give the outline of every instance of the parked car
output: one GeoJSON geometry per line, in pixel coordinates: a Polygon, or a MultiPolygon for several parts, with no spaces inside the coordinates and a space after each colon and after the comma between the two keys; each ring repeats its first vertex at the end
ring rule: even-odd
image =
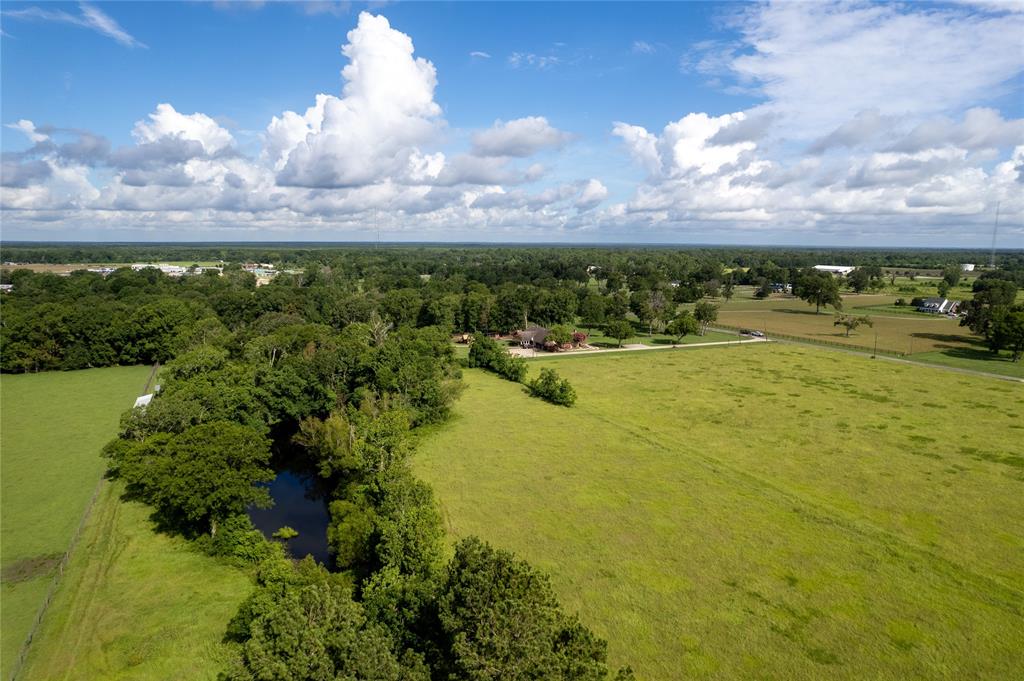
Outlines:
{"type": "Polygon", "coordinates": [[[749,331],[749,335],[755,337],[759,338],[763,338],[766,336],[763,332],[755,330],[749,331]]]}
{"type": "Polygon", "coordinates": [[[744,336],[748,336],[752,335],[752,331],[748,329],[740,329],[739,331],[739,335],[744,336]]]}

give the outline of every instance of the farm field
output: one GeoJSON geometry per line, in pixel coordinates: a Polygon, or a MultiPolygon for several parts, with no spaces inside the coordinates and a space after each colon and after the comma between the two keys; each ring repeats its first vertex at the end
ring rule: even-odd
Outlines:
{"type": "Polygon", "coordinates": [[[520,386],[471,369],[453,421],[426,435],[416,459],[417,472],[434,486],[452,537],[475,534],[518,553],[549,573],[563,604],[610,641],[611,662],[632,665],[642,679],[711,678],[1013,678],[1024,662],[1024,386],[792,345],[756,344],[677,351],[596,355],[575,362],[532,361],[531,374],[548,365],[572,381],[580,400],[569,410],[527,397],[520,386]]]}
{"type": "Polygon", "coordinates": [[[799,299],[788,297],[775,297],[764,300],[756,300],[746,295],[739,295],[721,307],[717,323],[725,326],[746,327],[767,331],[769,335],[786,335],[824,343],[870,349],[874,347],[876,332],[879,352],[915,355],[914,359],[986,372],[1015,376],[1021,375],[1021,369],[1010,362],[1008,351],[996,356],[986,351],[983,341],[954,319],[908,311],[888,311],[895,299],[892,295],[860,295],[844,296],[844,313],[870,316],[874,326],[859,328],[846,337],[844,328],[834,325],[834,310],[824,307],[820,314],[815,314],[814,307],[799,299]]]}
{"type": "Polygon", "coordinates": [[[119,417],[144,387],[150,368],[139,366],[24,375],[4,375],[0,381],[0,432],[2,503],[0,538],[3,571],[2,598],[2,675],[6,678],[50,585],[54,569],[70,541],[85,508],[106,466],[99,453],[103,445],[116,434],[119,417]]]}
{"type": "Polygon", "coordinates": [[[121,483],[106,483],[41,628],[32,645],[21,679],[28,681],[57,680],[130,679],[144,681],[215,679],[226,663],[226,648],[220,643],[227,624],[253,587],[247,573],[204,555],[182,539],[154,533],[149,519],[150,509],[143,504],[120,501],[121,483]]]}

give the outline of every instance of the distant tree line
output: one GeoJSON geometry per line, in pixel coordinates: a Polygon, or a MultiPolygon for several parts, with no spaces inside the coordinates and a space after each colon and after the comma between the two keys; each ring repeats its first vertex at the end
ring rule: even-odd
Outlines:
{"type": "MultiPolygon", "coordinates": [[[[680,306],[716,296],[728,301],[737,285],[754,285],[758,297],[768,297],[778,285],[791,285],[792,292],[815,306],[841,308],[841,285],[859,291],[875,290],[885,282],[880,263],[913,261],[918,265],[944,265],[941,287],[955,286],[961,274],[950,258],[978,256],[977,252],[891,251],[826,251],[818,249],[758,249],[394,247],[182,246],[5,246],[3,257],[42,261],[163,260],[230,260],[222,277],[213,272],[173,279],[156,270],[122,268],[107,276],[79,270],[66,277],[23,270],[3,270],[3,281],[14,285],[14,292],[0,297],[3,318],[0,327],[0,370],[11,372],[78,368],[163,361],[175,356],[183,339],[219,324],[233,332],[253,326],[264,314],[280,313],[339,330],[352,323],[368,323],[372,330],[433,327],[450,331],[504,333],[533,324],[601,329],[621,341],[634,334],[622,322],[634,323],[648,333],[665,329],[679,317],[680,306]],[[271,261],[302,273],[282,273],[267,286],[257,287],[255,276],[240,269],[241,261],[271,261]],[[844,281],[810,268],[808,262],[856,262],[860,265],[844,281]]],[[[1016,252],[999,254],[1007,266],[998,271],[1000,279],[1022,284],[1024,256],[1016,252]]],[[[698,328],[702,334],[710,322],[697,307],[698,328]]],[[[683,319],[673,328],[686,328],[683,319]]]]}

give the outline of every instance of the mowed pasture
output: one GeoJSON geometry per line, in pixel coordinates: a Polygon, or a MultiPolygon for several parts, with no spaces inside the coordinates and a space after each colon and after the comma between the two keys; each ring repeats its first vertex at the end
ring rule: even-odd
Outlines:
{"type": "Polygon", "coordinates": [[[213,679],[228,666],[228,651],[222,640],[228,623],[253,587],[245,571],[208,557],[181,538],[155,533],[150,519],[151,509],[143,504],[121,501],[122,484],[106,482],[29,655],[20,679],[24,681],[119,679],[158,681],[213,679]]]}
{"type": "Polygon", "coordinates": [[[6,679],[45,596],[56,568],[106,467],[99,450],[116,434],[119,418],[145,386],[150,367],[120,367],[68,372],[56,372],[26,375],[4,375],[0,380],[0,493],[0,553],[2,557],[2,674],[6,679]]]}
{"type": "Polygon", "coordinates": [[[844,327],[834,325],[835,311],[830,307],[823,307],[818,315],[813,305],[792,297],[732,301],[722,306],[717,320],[722,324],[748,327],[772,333],[804,337],[812,340],[863,347],[873,347],[877,333],[878,349],[894,353],[910,354],[944,349],[955,345],[970,347],[976,339],[966,327],[960,327],[958,321],[946,317],[921,313],[916,315],[882,312],[872,309],[862,309],[893,303],[892,296],[851,295],[844,297],[843,313],[870,316],[874,327],[862,326],[847,336],[844,327]]]}
{"type": "Polygon", "coordinates": [[[564,604],[609,641],[612,662],[632,665],[642,679],[713,678],[781,679],[1018,678],[1024,659],[1024,386],[794,345],[757,344],[589,356],[573,362],[533,361],[530,373],[549,365],[571,380],[580,397],[575,408],[559,408],[524,395],[523,387],[471,369],[453,421],[427,435],[416,458],[418,473],[434,485],[452,538],[473,534],[515,551],[548,572],[564,604]]]}

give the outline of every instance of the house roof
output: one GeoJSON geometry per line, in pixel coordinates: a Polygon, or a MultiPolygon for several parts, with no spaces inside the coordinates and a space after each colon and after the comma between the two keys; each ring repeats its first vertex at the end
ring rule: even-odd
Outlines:
{"type": "Polygon", "coordinates": [[[519,338],[524,341],[542,342],[550,332],[547,328],[537,326],[533,326],[519,332],[519,338]]]}

